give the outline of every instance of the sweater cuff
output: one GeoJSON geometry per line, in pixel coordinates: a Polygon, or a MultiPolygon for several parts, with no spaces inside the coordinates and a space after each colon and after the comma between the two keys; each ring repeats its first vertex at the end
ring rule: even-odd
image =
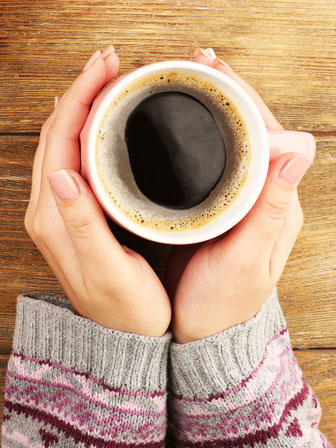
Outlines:
{"type": "Polygon", "coordinates": [[[169,331],[163,337],[150,337],[108,329],[96,323],[77,315],[68,300],[61,298],[42,295],[18,296],[16,324],[13,345],[14,352],[29,357],[60,364],[83,373],[89,373],[98,378],[102,379],[112,387],[122,387],[132,391],[141,390],[151,392],[165,389],[167,381],[167,367],[168,349],[171,338],[169,331]]]}
{"type": "Polygon", "coordinates": [[[171,343],[170,348],[172,389],[174,393],[186,397],[207,397],[216,392],[225,390],[229,387],[239,383],[245,378],[249,376],[262,360],[268,344],[275,336],[285,332],[286,324],[277,296],[275,287],[271,294],[255,317],[239,325],[207,338],[185,344],[171,343]]]}

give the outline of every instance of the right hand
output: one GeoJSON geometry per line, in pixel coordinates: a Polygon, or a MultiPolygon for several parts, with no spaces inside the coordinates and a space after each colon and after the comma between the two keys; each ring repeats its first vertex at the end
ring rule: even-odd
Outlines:
{"type": "MultiPolygon", "coordinates": [[[[252,209],[233,229],[214,239],[202,244],[175,247],[171,254],[168,266],[165,283],[168,292],[173,300],[173,313],[172,328],[175,341],[179,343],[185,343],[211,336],[250,319],[257,313],[278,281],[303,222],[303,216],[297,193],[297,185],[312,162],[310,158],[292,152],[288,152],[273,160],[270,164],[267,178],[263,190],[252,209]]],[[[283,129],[255,91],[229,68],[217,60],[211,62],[202,54],[196,54],[196,62],[205,63],[221,71],[241,85],[250,95],[258,107],[268,129],[283,129]]]]}
{"type": "Polygon", "coordinates": [[[82,316],[98,323],[105,327],[127,332],[150,336],[162,336],[168,328],[171,317],[171,308],[168,296],[161,282],[144,258],[137,253],[119,244],[110,230],[103,212],[88,185],[79,173],[80,165],[79,135],[88,115],[91,103],[102,88],[117,74],[119,67],[118,55],[114,51],[99,54],[90,67],[81,73],[63,97],[42,128],[39,143],[34,160],[31,195],[25,218],[26,229],[55,274],[76,311],[82,316]]]}

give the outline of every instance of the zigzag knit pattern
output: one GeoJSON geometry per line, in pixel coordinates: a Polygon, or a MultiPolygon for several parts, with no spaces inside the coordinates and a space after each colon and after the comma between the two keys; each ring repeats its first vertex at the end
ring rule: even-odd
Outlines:
{"type": "Polygon", "coordinates": [[[4,406],[3,430],[4,442],[13,441],[24,446],[32,446],[38,442],[44,442],[41,446],[65,446],[73,444],[82,444],[87,447],[131,447],[156,448],[163,447],[166,428],[165,404],[166,399],[164,390],[151,393],[140,391],[133,392],[112,387],[90,375],[52,363],[12,353],[7,375],[6,398],[4,406]],[[29,424],[32,439],[26,431],[22,434],[19,428],[27,428],[29,424]],[[40,440],[33,440],[38,434],[40,440]]]}
{"type": "Polygon", "coordinates": [[[257,316],[246,323],[209,338],[181,346],[171,343],[171,353],[172,369],[174,373],[169,401],[170,432],[175,448],[201,448],[306,447],[332,447],[318,429],[321,413],[321,409],[316,397],[304,379],[291,347],[288,332],[276,296],[275,291],[257,316]],[[206,369],[203,363],[206,359],[206,369]]]}
{"type": "Polygon", "coordinates": [[[256,317],[245,323],[205,339],[182,345],[172,343],[169,332],[160,339],[129,334],[107,329],[77,315],[67,300],[45,296],[19,297],[13,351],[8,364],[2,431],[2,448],[69,448],[74,446],[84,448],[235,448],[323,448],[331,448],[330,444],[317,428],[322,414],[318,401],[304,379],[294,356],[283,316],[274,290],[256,317]],[[168,351],[170,346],[170,389],[168,404],[168,420],[166,411],[168,351]],[[166,440],[167,419],[170,432],[166,440]]]}
{"type": "Polygon", "coordinates": [[[126,448],[161,448],[165,446],[166,421],[166,365],[170,337],[149,338],[107,330],[94,323],[76,316],[68,310],[22,297],[18,307],[18,322],[13,351],[8,364],[2,431],[2,448],[30,447],[39,448],[73,447],[126,448]],[[46,329],[50,336],[41,334],[42,327],[46,329]],[[67,350],[68,343],[72,344],[72,352],[67,350]],[[30,320],[32,311],[36,320],[30,320]],[[56,359],[62,357],[62,363],[56,359]]]}

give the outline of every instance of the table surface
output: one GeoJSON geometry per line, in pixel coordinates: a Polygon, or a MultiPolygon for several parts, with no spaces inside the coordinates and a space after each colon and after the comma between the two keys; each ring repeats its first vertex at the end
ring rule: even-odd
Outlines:
{"type": "MultiPolygon", "coordinates": [[[[25,231],[23,222],[30,192],[32,164],[41,125],[52,110],[55,95],[61,95],[69,87],[92,53],[112,43],[120,56],[122,74],[145,64],[167,59],[191,59],[196,47],[210,47],[259,92],[280,122],[288,129],[312,132],[317,139],[317,154],[315,162],[300,185],[299,192],[305,216],[305,222],[278,286],[279,296],[288,325],[296,355],[305,375],[317,394],[323,409],[321,428],[332,443],[336,443],[336,267],[335,154],[336,132],[335,108],[336,104],[336,0],[307,0],[301,1],[246,0],[94,1],[87,0],[55,1],[51,0],[27,1],[0,0],[1,28],[0,96],[2,105],[0,112],[0,297],[0,341],[1,401],[3,396],[6,367],[11,348],[15,318],[16,297],[21,293],[42,293],[62,295],[62,291],[54,276],[25,231]]],[[[144,254],[158,273],[163,275],[169,247],[148,242],[116,229],[117,236],[125,243],[144,254]]]]}

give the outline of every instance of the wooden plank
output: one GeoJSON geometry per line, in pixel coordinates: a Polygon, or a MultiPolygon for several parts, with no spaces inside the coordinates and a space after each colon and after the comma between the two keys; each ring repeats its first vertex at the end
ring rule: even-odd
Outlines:
{"type": "MultiPolygon", "coordinates": [[[[317,350],[315,351],[296,351],[295,353],[307,381],[312,387],[319,400],[322,410],[322,417],[320,426],[320,430],[328,437],[332,445],[336,445],[336,396],[335,392],[336,388],[336,350],[317,350]]],[[[10,355],[0,355],[0,417],[2,420],[2,415],[4,396],[5,378],[7,363],[10,355]]]]}
{"type": "Polygon", "coordinates": [[[319,347],[335,347],[336,313],[336,214],[336,187],[334,174],[336,169],[335,137],[317,137],[317,152],[314,164],[304,178],[299,188],[299,195],[305,217],[305,222],[290,256],[278,286],[279,296],[291,335],[294,347],[306,348],[319,347]]]}
{"type": "Polygon", "coordinates": [[[323,347],[335,347],[336,315],[336,210],[336,187],[334,174],[336,170],[336,159],[335,155],[336,137],[317,137],[317,154],[313,165],[301,182],[299,189],[299,194],[305,218],[305,222],[290,256],[285,269],[278,285],[279,296],[288,325],[294,347],[304,348],[323,347]]]}
{"type": "Polygon", "coordinates": [[[190,59],[196,46],[211,47],[245,79],[256,88],[285,127],[292,129],[303,129],[327,132],[336,131],[334,112],[336,101],[336,10],[334,0],[307,0],[299,3],[295,0],[289,0],[276,2],[272,0],[232,0],[225,2],[218,0],[169,0],[96,2],[92,0],[41,0],[37,2],[8,0],[0,0],[2,21],[1,34],[3,43],[0,49],[1,64],[0,75],[0,96],[4,101],[4,106],[0,111],[0,132],[38,132],[42,122],[52,109],[55,95],[61,95],[71,84],[84,65],[89,56],[98,48],[103,49],[113,42],[121,58],[121,74],[142,65],[166,59],[190,59]]]}
{"type": "MultiPolygon", "coordinates": [[[[319,347],[336,347],[336,302],[335,298],[336,232],[336,224],[333,175],[335,171],[336,160],[332,155],[336,141],[336,137],[322,136],[318,138],[318,151],[315,163],[304,179],[300,188],[300,194],[305,214],[305,223],[279,284],[279,295],[291,334],[293,346],[298,348],[319,347]]],[[[0,352],[6,352],[10,350],[14,324],[16,296],[23,293],[39,293],[63,295],[62,290],[48,266],[25,231],[23,221],[30,194],[30,181],[33,158],[38,139],[37,137],[11,136],[1,136],[0,141],[0,191],[1,203],[0,226],[0,293],[2,305],[0,311],[0,352]]],[[[121,242],[142,253],[162,279],[170,248],[141,239],[112,224],[110,225],[121,242]]]]}

